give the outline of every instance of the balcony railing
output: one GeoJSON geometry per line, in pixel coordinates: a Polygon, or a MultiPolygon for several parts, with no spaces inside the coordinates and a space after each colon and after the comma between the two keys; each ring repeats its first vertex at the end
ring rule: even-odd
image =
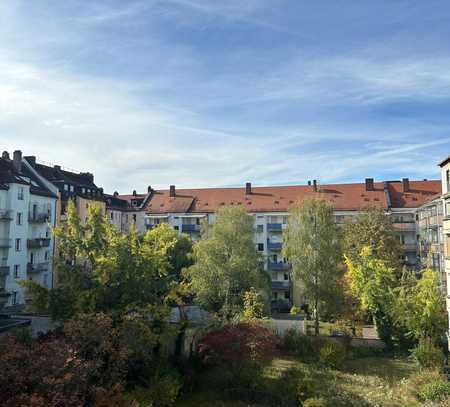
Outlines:
{"type": "Polygon", "coordinates": [[[32,274],[37,273],[35,274],[43,272],[48,271],[49,263],[47,262],[43,262],[39,263],[28,263],[27,266],[27,273],[32,274]]]}
{"type": "Polygon", "coordinates": [[[271,303],[271,308],[273,311],[284,312],[289,312],[289,311],[291,308],[292,304],[290,300],[286,300],[279,299],[275,300],[272,300],[271,303]]]}
{"type": "Polygon", "coordinates": [[[394,229],[402,231],[415,231],[416,229],[416,225],[414,221],[406,222],[393,222],[393,225],[394,229]]]}
{"type": "Polygon", "coordinates": [[[272,283],[272,290],[289,290],[291,286],[291,281],[287,280],[282,281],[272,280],[271,285],[272,283]]]}
{"type": "Polygon", "coordinates": [[[30,248],[40,248],[49,247],[50,245],[50,238],[36,238],[34,239],[28,239],[27,243],[27,247],[30,248]]]}
{"type": "Polygon", "coordinates": [[[267,224],[267,231],[272,232],[281,232],[283,229],[283,225],[280,223],[271,223],[267,224]]]}
{"type": "Polygon", "coordinates": [[[47,213],[29,213],[29,215],[28,219],[29,223],[45,223],[49,222],[50,218],[50,215],[47,213]]]}
{"type": "Polygon", "coordinates": [[[182,224],[182,232],[189,232],[187,233],[194,232],[199,232],[200,230],[200,225],[194,224],[182,224]]]}
{"type": "Polygon", "coordinates": [[[402,247],[403,251],[408,252],[416,252],[418,248],[417,244],[413,243],[409,243],[407,244],[402,244],[402,247]]]}
{"type": "Polygon", "coordinates": [[[4,265],[2,266],[0,266],[0,276],[5,276],[9,275],[10,270],[10,266],[4,265]]]}
{"type": "Polygon", "coordinates": [[[3,221],[8,221],[12,220],[12,214],[11,210],[1,209],[0,210],[0,220],[3,221]]]}
{"type": "Polygon", "coordinates": [[[268,241],[268,242],[267,246],[269,250],[276,251],[280,251],[282,248],[282,243],[280,242],[274,242],[268,241]]]}
{"type": "Polygon", "coordinates": [[[0,248],[10,248],[11,246],[11,239],[0,239],[0,248]]]}
{"type": "Polygon", "coordinates": [[[291,268],[291,264],[290,263],[276,262],[268,262],[268,268],[269,270],[278,271],[285,271],[290,269],[291,268]]]}

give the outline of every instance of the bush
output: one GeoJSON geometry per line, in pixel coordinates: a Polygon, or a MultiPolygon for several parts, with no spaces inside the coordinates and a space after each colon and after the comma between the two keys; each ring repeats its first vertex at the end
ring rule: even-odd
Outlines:
{"type": "Polygon", "coordinates": [[[334,341],[330,341],[320,349],[319,361],[323,364],[329,367],[336,368],[341,367],[346,357],[346,350],[344,345],[334,341]]]}
{"type": "Polygon", "coordinates": [[[411,351],[411,355],[413,359],[417,364],[421,368],[440,368],[444,366],[445,362],[445,357],[441,349],[440,349],[433,344],[431,340],[427,339],[420,339],[418,346],[411,351]]]}
{"type": "Polygon", "coordinates": [[[314,353],[313,347],[312,343],[311,338],[294,329],[288,329],[285,333],[281,343],[281,348],[285,351],[301,357],[311,357],[314,353]]]}
{"type": "Polygon", "coordinates": [[[290,310],[290,314],[296,316],[305,315],[304,311],[301,308],[294,305],[293,305],[290,310]]]}
{"type": "Polygon", "coordinates": [[[448,381],[441,378],[440,380],[434,382],[428,383],[421,387],[418,392],[418,396],[419,400],[424,401],[442,401],[450,397],[450,384],[448,381]]]}
{"type": "Polygon", "coordinates": [[[304,407],[327,407],[327,405],[326,401],[322,398],[310,398],[306,400],[305,400],[302,405],[304,407]]]}
{"type": "Polygon", "coordinates": [[[263,298],[261,294],[253,288],[243,294],[243,302],[244,306],[243,311],[243,318],[246,320],[262,319],[264,316],[265,303],[263,298]]]}

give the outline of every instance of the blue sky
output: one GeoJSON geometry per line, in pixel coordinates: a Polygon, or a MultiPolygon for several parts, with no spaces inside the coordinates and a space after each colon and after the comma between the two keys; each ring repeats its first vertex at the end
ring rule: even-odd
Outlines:
{"type": "Polygon", "coordinates": [[[450,154],[450,3],[446,1],[375,1],[225,0],[63,0],[1,0],[0,5],[0,144],[3,149],[20,149],[41,159],[95,174],[97,183],[112,191],[145,190],[147,185],[193,187],[241,185],[250,180],[256,185],[301,184],[314,177],[323,183],[360,181],[364,179],[438,178],[437,163],[450,154]]]}

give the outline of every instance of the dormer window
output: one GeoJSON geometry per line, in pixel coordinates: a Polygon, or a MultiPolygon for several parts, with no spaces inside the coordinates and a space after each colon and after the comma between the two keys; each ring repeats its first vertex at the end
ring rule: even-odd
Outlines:
{"type": "Polygon", "coordinates": [[[82,190],[82,194],[85,194],[86,192],[86,188],[83,187],[82,190]]]}
{"type": "Polygon", "coordinates": [[[70,192],[74,192],[74,186],[72,185],[68,186],[70,187],[70,192]]]}
{"type": "Polygon", "coordinates": [[[69,191],[69,185],[68,184],[64,184],[64,189],[65,191],[69,191]]]}

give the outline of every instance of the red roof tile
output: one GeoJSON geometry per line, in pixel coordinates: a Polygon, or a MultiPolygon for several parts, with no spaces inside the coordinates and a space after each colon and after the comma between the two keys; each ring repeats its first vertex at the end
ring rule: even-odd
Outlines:
{"type": "Polygon", "coordinates": [[[408,192],[403,192],[403,186],[401,181],[397,182],[389,182],[388,184],[389,194],[391,198],[391,206],[394,208],[416,208],[433,199],[441,195],[441,180],[428,180],[426,181],[409,181],[409,188],[408,192]]]}
{"type": "Polygon", "coordinates": [[[337,210],[357,210],[369,207],[374,207],[388,208],[382,182],[376,182],[373,191],[366,191],[365,183],[349,184],[319,185],[319,192],[314,192],[312,186],[287,186],[265,187],[253,187],[250,195],[245,195],[245,188],[218,188],[196,189],[176,189],[176,197],[170,197],[168,190],[155,191],[146,206],[146,211],[153,214],[164,213],[184,213],[188,212],[197,213],[214,212],[222,206],[243,206],[250,212],[286,212],[295,203],[309,197],[315,197],[324,199],[331,203],[337,210]]]}

